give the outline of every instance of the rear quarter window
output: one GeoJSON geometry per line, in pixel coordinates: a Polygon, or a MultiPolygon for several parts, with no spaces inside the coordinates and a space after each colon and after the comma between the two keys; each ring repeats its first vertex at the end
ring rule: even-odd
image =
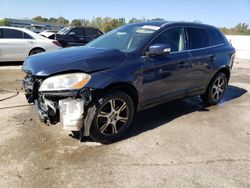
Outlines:
{"type": "Polygon", "coordinates": [[[225,43],[225,42],[224,38],[220,32],[215,29],[211,29],[210,32],[211,39],[212,45],[217,45],[225,43]]]}
{"type": "Polygon", "coordinates": [[[28,34],[24,32],[24,39],[33,39],[33,37],[32,37],[28,34]]]}
{"type": "Polygon", "coordinates": [[[187,31],[189,44],[189,48],[192,49],[197,49],[206,47],[210,46],[210,41],[209,34],[207,30],[202,28],[197,28],[187,27],[187,31]]]}

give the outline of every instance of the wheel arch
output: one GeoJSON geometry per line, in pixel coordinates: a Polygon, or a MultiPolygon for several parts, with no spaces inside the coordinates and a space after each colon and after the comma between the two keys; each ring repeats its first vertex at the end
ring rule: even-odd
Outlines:
{"type": "Polygon", "coordinates": [[[230,76],[231,76],[230,69],[226,67],[222,67],[224,68],[219,69],[214,76],[220,72],[224,73],[225,74],[227,78],[227,82],[229,82],[230,76]]]}
{"type": "Polygon", "coordinates": [[[204,91],[205,93],[207,91],[207,87],[208,88],[210,83],[217,74],[221,72],[225,74],[227,78],[227,82],[229,82],[230,76],[231,76],[230,69],[229,67],[222,67],[216,71],[210,79],[205,88],[204,91]]]}
{"type": "Polygon", "coordinates": [[[118,82],[109,85],[101,89],[98,89],[97,91],[98,95],[101,95],[105,93],[111,92],[120,91],[124,92],[130,96],[134,104],[135,110],[136,112],[137,110],[139,101],[139,97],[137,89],[132,84],[125,82],[118,82]]]}
{"type": "Polygon", "coordinates": [[[44,48],[40,47],[36,47],[32,48],[29,52],[29,57],[30,55],[33,50],[37,50],[37,49],[41,50],[46,51],[44,48]]]}

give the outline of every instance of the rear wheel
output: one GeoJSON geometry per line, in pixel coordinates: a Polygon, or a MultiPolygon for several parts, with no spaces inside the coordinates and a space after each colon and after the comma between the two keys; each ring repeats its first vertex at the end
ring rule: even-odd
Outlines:
{"type": "Polygon", "coordinates": [[[32,50],[31,51],[29,55],[32,55],[40,53],[46,51],[40,48],[37,48],[32,50]]]}
{"type": "Polygon", "coordinates": [[[134,113],[134,105],[132,100],[130,96],[123,92],[116,92],[109,94],[102,97],[95,103],[96,110],[97,109],[94,117],[92,123],[90,130],[90,137],[96,141],[103,143],[109,143],[116,140],[120,138],[129,127],[132,121],[134,113]]]}
{"type": "Polygon", "coordinates": [[[228,82],[227,83],[227,78],[225,74],[221,72],[218,72],[220,73],[216,74],[209,84],[209,85],[205,94],[201,95],[201,99],[203,100],[206,105],[215,105],[219,103],[222,98],[223,98],[226,87],[228,82]]]}

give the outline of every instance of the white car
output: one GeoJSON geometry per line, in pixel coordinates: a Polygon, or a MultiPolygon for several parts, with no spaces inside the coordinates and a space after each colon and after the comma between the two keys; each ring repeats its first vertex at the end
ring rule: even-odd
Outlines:
{"type": "Polygon", "coordinates": [[[39,53],[46,51],[50,51],[55,50],[62,48],[62,46],[55,40],[51,40],[42,36],[39,35],[29,30],[22,28],[9,27],[1,26],[0,29],[0,62],[11,61],[23,61],[25,60],[27,56],[39,53]]]}
{"type": "Polygon", "coordinates": [[[59,31],[53,30],[46,30],[41,32],[38,34],[47,38],[48,38],[52,39],[50,37],[59,31]]]}

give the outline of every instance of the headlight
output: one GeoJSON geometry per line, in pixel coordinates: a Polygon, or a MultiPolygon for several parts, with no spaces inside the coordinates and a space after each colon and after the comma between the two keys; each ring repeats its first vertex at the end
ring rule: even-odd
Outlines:
{"type": "Polygon", "coordinates": [[[87,84],[91,77],[90,75],[83,73],[67,73],[69,74],[65,74],[54,76],[53,76],[44,80],[39,89],[39,91],[51,91],[68,90],[81,89],[83,86],[87,84]]]}

